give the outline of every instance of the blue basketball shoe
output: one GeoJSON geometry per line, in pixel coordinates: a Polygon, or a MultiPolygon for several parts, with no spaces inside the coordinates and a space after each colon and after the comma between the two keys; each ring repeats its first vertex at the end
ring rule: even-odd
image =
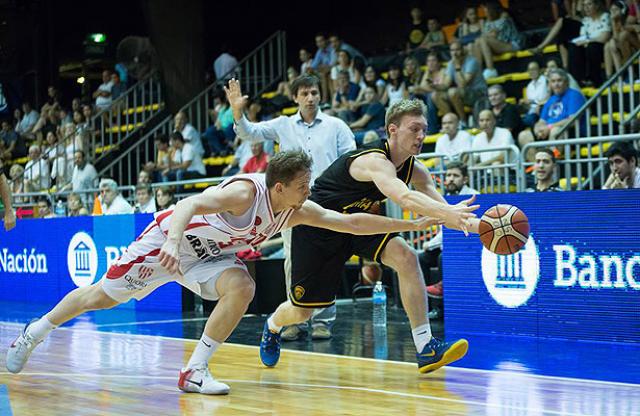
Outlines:
{"type": "Polygon", "coordinates": [[[417,353],[416,356],[420,373],[428,373],[436,370],[441,367],[463,358],[467,352],[468,348],[468,341],[464,339],[460,339],[454,342],[448,342],[442,341],[432,336],[431,341],[423,348],[422,352],[417,353]]]}
{"type": "Polygon", "coordinates": [[[270,330],[268,326],[268,321],[266,321],[264,327],[260,347],[260,357],[262,362],[265,366],[272,367],[276,365],[280,357],[281,339],[280,333],[275,333],[270,330]]]}

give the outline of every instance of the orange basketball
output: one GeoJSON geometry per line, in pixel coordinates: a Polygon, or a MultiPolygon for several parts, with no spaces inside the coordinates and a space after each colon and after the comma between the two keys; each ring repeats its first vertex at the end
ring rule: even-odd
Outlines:
{"type": "Polygon", "coordinates": [[[479,227],[480,238],[483,245],[492,252],[501,255],[506,255],[516,253],[524,246],[528,239],[530,228],[528,219],[522,210],[514,206],[509,205],[500,204],[490,208],[483,214],[479,227]]]}

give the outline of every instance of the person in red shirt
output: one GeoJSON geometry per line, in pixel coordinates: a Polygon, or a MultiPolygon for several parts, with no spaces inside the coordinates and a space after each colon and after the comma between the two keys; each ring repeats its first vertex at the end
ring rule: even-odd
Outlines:
{"type": "Polygon", "coordinates": [[[253,155],[245,164],[242,169],[242,173],[262,173],[266,171],[269,162],[268,155],[264,150],[263,146],[263,142],[256,142],[251,144],[251,150],[253,155]]]}

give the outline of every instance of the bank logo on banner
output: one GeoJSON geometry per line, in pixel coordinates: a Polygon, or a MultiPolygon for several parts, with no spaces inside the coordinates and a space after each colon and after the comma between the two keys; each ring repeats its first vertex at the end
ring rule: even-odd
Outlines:
{"type": "Polygon", "coordinates": [[[525,304],[534,293],[538,282],[540,265],[537,248],[533,236],[530,236],[524,248],[517,253],[510,255],[497,255],[484,248],[482,254],[482,274],[485,285],[489,293],[498,304],[510,308],[516,308],[525,304]]]}
{"type": "Polygon", "coordinates": [[[67,252],[67,263],[70,276],[74,283],[79,287],[90,286],[94,281],[96,276],[98,265],[98,255],[96,246],[91,236],[84,232],[78,232],[72,238],[69,244],[67,252]]]}

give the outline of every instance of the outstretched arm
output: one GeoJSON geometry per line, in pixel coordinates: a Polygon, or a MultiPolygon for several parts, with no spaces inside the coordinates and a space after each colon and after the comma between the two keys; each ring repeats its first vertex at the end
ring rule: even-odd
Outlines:
{"type": "Polygon", "coordinates": [[[171,217],[167,240],[163,245],[159,254],[160,263],[171,273],[178,272],[179,266],[178,262],[179,256],[178,249],[184,231],[194,215],[203,215],[231,211],[236,215],[240,215],[250,208],[255,196],[255,186],[250,182],[243,180],[238,180],[222,188],[218,187],[206,189],[203,193],[186,198],[177,203],[171,217]]]}
{"type": "Polygon", "coordinates": [[[432,218],[424,217],[414,220],[403,220],[390,218],[385,216],[362,213],[348,214],[343,214],[330,210],[326,209],[311,201],[307,200],[303,205],[301,209],[297,210],[289,221],[288,225],[292,227],[296,225],[303,224],[320,228],[324,228],[339,232],[357,235],[367,235],[382,234],[394,232],[417,231],[424,230],[434,225],[440,224],[440,222],[432,218]]]}
{"type": "Polygon", "coordinates": [[[357,158],[350,167],[350,173],[355,180],[362,181],[373,181],[382,193],[402,208],[419,214],[423,216],[430,216],[438,219],[459,229],[465,230],[469,228],[468,219],[475,217],[473,213],[479,206],[475,205],[469,206],[473,199],[451,206],[441,199],[437,200],[421,192],[410,190],[406,184],[397,177],[395,166],[386,157],[379,153],[371,153],[357,158]]]}
{"type": "Polygon", "coordinates": [[[232,78],[224,89],[232,111],[237,133],[240,138],[252,142],[267,140],[277,140],[277,126],[280,122],[280,117],[266,122],[254,123],[247,120],[243,113],[248,97],[247,95],[243,95],[241,89],[239,81],[232,78]]]}

